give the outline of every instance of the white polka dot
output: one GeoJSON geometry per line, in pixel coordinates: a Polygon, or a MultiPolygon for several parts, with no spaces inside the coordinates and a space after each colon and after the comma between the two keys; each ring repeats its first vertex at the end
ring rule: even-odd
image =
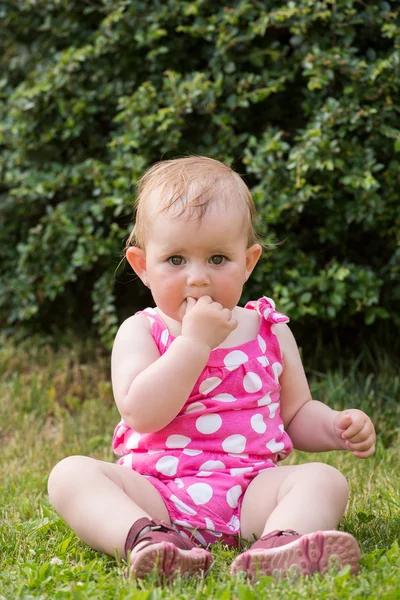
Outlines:
{"type": "Polygon", "coordinates": [[[266,447],[273,453],[274,453],[278,452],[284,448],[284,443],[280,442],[276,442],[275,438],[274,438],[266,444],[266,447]]]}
{"type": "Polygon", "coordinates": [[[256,373],[252,372],[248,372],[244,377],[243,382],[243,386],[246,392],[251,393],[257,392],[258,391],[262,389],[262,381],[260,377],[256,373]]]}
{"type": "Polygon", "coordinates": [[[274,373],[275,379],[277,381],[279,380],[279,376],[280,376],[283,370],[282,366],[280,363],[276,362],[272,364],[272,368],[274,373]]]}
{"type": "Polygon", "coordinates": [[[223,393],[212,397],[212,399],[217,401],[224,402],[235,402],[236,400],[236,398],[232,395],[227,393],[223,393]]]}
{"type": "Polygon", "coordinates": [[[191,404],[190,404],[185,411],[185,414],[197,411],[206,409],[206,407],[203,403],[199,402],[195,402],[191,404]]]}
{"type": "Polygon", "coordinates": [[[223,380],[217,377],[212,377],[206,379],[202,381],[199,387],[199,391],[200,393],[205,395],[209,393],[215,389],[222,381],[223,380]]]}
{"type": "Polygon", "coordinates": [[[185,527],[187,527],[191,528],[191,524],[188,522],[184,520],[179,520],[177,519],[173,521],[173,525],[179,525],[185,527]]]}
{"type": "Polygon", "coordinates": [[[185,454],[189,456],[196,456],[200,454],[202,454],[203,451],[202,450],[190,449],[184,449],[183,452],[183,454],[185,454]]]}
{"type": "Polygon", "coordinates": [[[235,515],[233,515],[227,524],[228,528],[232,531],[234,532],[238,532],[240,528],[240,523],[239,518],[235,515]]]}
{"type": "Polygon", "coordinates": [[[195,529],[196,530],[192,530],[192,536],[204,546],[208,546],[207,542],[204,537],[199,531],[195,529]]]}
{"type": "Polygon", "coordinates": [[[132,467],[133,454],[130,453],[130,454],[123,457],[122,462],[123,466],[129,467],[133,468],[132,467]]]}
{"type": "Polygon", "coordinates": [[[276,305],[274,300],[273,299],[266,296],[264,296],[265,301],[275,310],[276,305]]]}
{"type": "Polygon", "coordinates": [[[206,434],[210,434],[214,433],[219,430],[222,425],[222,421],[221,417],[217,414],[207,414],[209,415],[204,415],[200,417],[196,420],[196,429],[201,433],[206,434]]]}
{"type": "Polygon", "coordinates": [[[168,448],[183,448],[188,445],[191,441],[191,439],[185,436],[179,434],[175,434],[168,437],[165,443],[168,448]]]}
{"type": "Polygon", "coordinates": [[[266,343],[264,339],[259,335],[257,337],[260,348],[263,353],[265,353],[266,349],[266,343]]]}
{"type": "Polygon", "coordinates": [[[195,510],[194,510],[189,506],[183,502],[177,497],[174,495],[170,495],[170,499],[180,511],[181,512],[185,514],[191,515],[193,516],[197,514],[195,510]]]}
{"type": "Polygon", "coordinates": [[[265,367],[269,365],[269,362],[267,357],[265,356],[260,356],[262,357],[258,357],[257,359],[263,367],[265,367]]]}
{"type": "Polygon", "coordinates": [[[270,418],[274,418],[275,416],[275,414],[279,406],[279,403],[273,403],[269,405],[269,409],[270,413],[269,416],[270,418]]]}
{"type": "Polygon", "coordinates": [[[164,450],[160,449],[149,449],[147,452],[149,455],[161,453],[164,453],[164,450]]]}
{"type": "Polygon", "coordinates": [[[207,477],[212,475],[214,473],[210,471],[199,471],[196,476],[199,477],[207,477]]]}
{"type": "Polygon", "coordinates": [[[242,364],[246,363],[248,360],[248,356],[242,351],[238,350],[234,350],[226,355],[224,359],[224,364],[228,370],[233,370],[242,364]]]}
{"type": "Polygon", "coordinates": [[[138,447],[139,442],[141,438],[141,436],[139,433],[135,432],[133,432],[129,438],[128,442],[126,444],[126,448],[129,449],[137,449],[138,447]]]}
{"type": "Polygon", "coordinates": [[[242,488],[239,484],[229,489],[226,495],[226,499],[228,504],[231,508],[236,508],[238,505],[238,500],[242,493],[242,488]]]}
{"type": "Polygon", "coordinates": [[[222,446],[225,452],[231,453],[235,453],[235,454],[243,452],[246,445],[246,439],[243,435],[237,434],[229,436],[222,442],[222,446]]]}
{"type": "Polygon", "coordinates": [[[161,335],[161,343],[165,346],[167,344],[169,336],[169,333],[167,329],[164,329],[161,335]]]}
{"type": "Polygon", "coordinates": [[[153,308],[145,308],[143,312],[155,315],[157,315],[157,311],[153,308]]]}
{"type": "Polygon", "coordinates": [[[279,424],[278,428],[283,434],[284,430],[284,424],[279,424]]]}
{"type": "Polygon", "coordinates": [[[213,493],[213,489],[209,484],[203,483],[197,483],[192,485],[187,488],[187,492],[190,496],[196,505],[202,505],[207,503],[212,497],[213,493]]]}
{"type": "Polygon", "coordinates": [[[271,402],[270,392],[266,393],[261,399],[258,400],[258,406],[262,406],[269,405],[271,402]]]}
{"type": "Polygon", "coordinates": [[[263,315],[264,319],[268,320],[268,318],[271,312],[271,308],[267,308],[263,313],[263,315]]]}
{"type": "Polygon", "coordinates": [[[265,423],[264,424],[263,415],[261,414],[256,414],[251,417],[251,426],[253,430],[257,433],[262,434],[266,431],[267,427],[265,423]]]}
{"type": "Polygon", "coordinates": [[[120,425],[116,433],[116,437],[120,437],[125,434],[127,430],[128,432],[129,427],[125,425],[120,425]]]}
{"type": "Polygon", "coordinates": [[[215,530],[215,527],[213,521],[207,517],[205,517],[206,528],[211,531],[215,530]]]}
{"type": "Polygon", "coordinates": [[[190,538],[190,537],[185,531],[181,530],[180,529],[179,533],[183,538],[184,536],[184,538],[189,540],[190,538]]]}
{"type": "Polygon", "coordinates": [[[233,476],[244,474],[244,473],[253,471],[253,467],[242,467],[240,468],[231,468],[230,470],[230,474],[233,476]]]}
{"type": "Polygon", "coordinates": [[[179,462],[177,457],[169,456],[164,456],[158,460],[155,466],[156,470],[163,474],[167,476],[171,476],[175,475],[177,471],[178,463],[179,462]]]}
{"type": "Polygon", "coordinates": [[[177,487],[181,489],[184,488],[184,483],[181,478],[176,478],[175,477],[174,482],[177,486],[177,487]]]}
{"type": "Polygon", "coordinates": [[[205,462],[200,466],[201,471],[202,470],[212,470],[210,471],[225,469],[225,465],[222,461],[218,460],[209,460],[205,462]]]}

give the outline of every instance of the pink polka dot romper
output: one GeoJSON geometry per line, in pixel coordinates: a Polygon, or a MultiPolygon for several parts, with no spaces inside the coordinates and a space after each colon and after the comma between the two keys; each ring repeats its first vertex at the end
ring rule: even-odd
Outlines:
{"type": "MultiPolygon", "coordinates": [[[[257,311],[261,318],[259,331],[256,338],[235,348],[217,348],[213,350],[189,397],[179,413],[165,428],[156,432],[140,434],[132,429],[122,420],[115,429],[113,440],[113,450],[120,458],[117,463],[132,469],[147,477],[162,496],[174,527],[183,535],[194,536],[203,546],[220,540],[235,546],[240,529],[240,511],[244,494],[249,484],[258,473],[275,466],[292,451],[292,444],[280,417],[280,390],[279,379],[283,366],[279,343],[274,331],[274,324],[288,321],[287,317],[277,312],[271,299],[264,297],[256,301],[249,302],[245,308],[257,311]]],[[[174,338],[169,332],[155,309],[149,308],[140,312],[150,320],[154,339],[161,354],[167,351],[174,338]]]]}

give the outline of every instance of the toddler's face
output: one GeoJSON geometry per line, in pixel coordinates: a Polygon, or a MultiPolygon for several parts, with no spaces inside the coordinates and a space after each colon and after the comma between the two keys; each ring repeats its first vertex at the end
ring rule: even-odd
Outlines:
{"type": "Polygon", "coordinates": [[[241,296],[243,286],[261,254],[261,247],[257,244],[247,249],[247,229],[241,210],[231,210],[223,205],[214,207],[199,221],[194,218],[178,217],[166,212],[153,215],[149,223],[145,250],[131,249],[131,259],[128,250],[127,258],[136,272],[150,287],[155,303],[164,314],[180,323],[185,313],[187,297],[198,298],[206,294],[223,306],[232,310],[237,304],[241,296]],[[135,259],[137,253],[142,254],[141,262],[135,259]]]}

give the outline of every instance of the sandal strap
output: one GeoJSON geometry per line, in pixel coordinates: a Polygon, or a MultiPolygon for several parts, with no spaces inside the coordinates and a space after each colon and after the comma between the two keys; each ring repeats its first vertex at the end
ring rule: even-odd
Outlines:
{"type": "Polygon", "coordinates": [[[172,543],[180,549],[187,550],[197,547],[197,545],[182,536],[166,523],[155,519],[151,520],[145,517],[139,519],[133,524],[128,533],[125,544],[125,553],[128,554],[138,543],[147,542],[141,549],[143,549],[152,544],[163,542],[172,543]],[[150,527],[150,531],[140,535],[141,533],[146,527],[150,527]]]}
{"type": "Polygon", "coordinates": [[[137,520],[131,527],[128,533],[125,544],[125,554],[128,554],[128,551],[132,549],[137,542],[137,539],[141,531],[146,527],[151,525],[151,520],[146,517],[144,517],[137,520]]]}
{"type": "Polygon", "coordinates": [[[251,549],[270,549],[274,547],[278,547],[289,543],[301,537],[302,536],[295,531],[291,530],[275,530],[263,536],[251,546],[251,549]]]}

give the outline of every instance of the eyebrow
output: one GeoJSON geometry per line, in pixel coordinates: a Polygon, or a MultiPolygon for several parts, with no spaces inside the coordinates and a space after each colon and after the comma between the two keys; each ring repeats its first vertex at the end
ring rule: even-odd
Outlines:
{"type": "Polygon", "coordinates": [[[186,251],[187,250],[183,247],[163,247],[165,248],[161,248],[161,253],[167,255],[184,254],[186,251]]]}

